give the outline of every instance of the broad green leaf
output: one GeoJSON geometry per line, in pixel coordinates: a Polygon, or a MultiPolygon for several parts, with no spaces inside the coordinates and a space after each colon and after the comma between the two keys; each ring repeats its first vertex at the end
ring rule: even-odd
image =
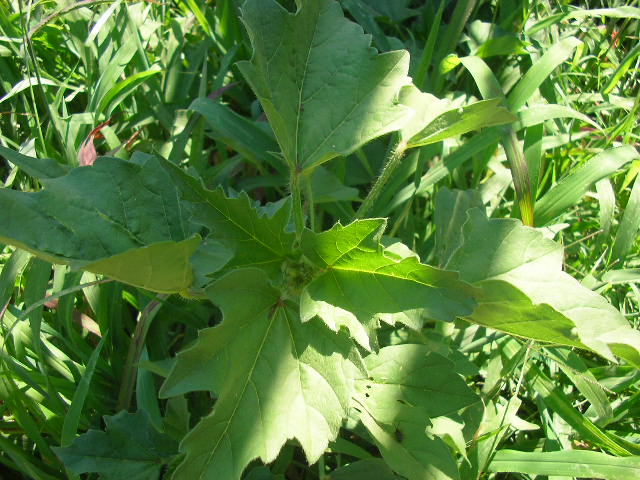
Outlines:
{"type": "Polygon", "coordinates": [[[272,273],[279,272],[284,257],[291,252],[295,235],[288,230],[291,213],[291,203],[288,197],[276,203],[260,208],[256,207],[246,193],[241,193],[235,198],[227,196],[221,189],[207,190],[199,179],[192,177],[182,170],[166,162],[165,166],[171,174],[174,185],[180,191],[181,199],[194,205],[192,220],[207,228],[210,232],[209,238],[222,243],[235,252],[234,256],[225,267],[226,269],[253,266],[260,267],[272,273]]]}
{"type": "Polygon", "coordinates": [[[400,322],[414,329],[420,329],[427,317],[449,322],[456,317],[470,314],[474,305],[471,295],[473,290],[458,278],[456,274],[425,265],[413,256],[402,258],[381,246],[379,241],[386,223],[382,218],[356,221],[346,226],[338,224],[328,231],[317,234],[305,229],[303,234],[301,248],[308,259],[323,270],[304,290],[301,299],[301,318],[306,321],[318,315],[332,330],[338,331],[344,325],[356,341],[366,348],[371,348],[369,334],[381,320],[391,324],[400,322]]]}
{"type": "Polygon", "coordinates": [[[410,479],[458,479],[457,467],[451,452],[441,438],[429,436],[426,430],[430,423],[430,417],[449,415],[480,400],[455,371],[453,362],[431,351],[424,345],[406,344],[386,347],[364,359],[369,378],[359,380],[353,406],[359,413],[360,419],[372,435],[386,462],[397,472],[410,479]]]}
{"type": "Polygon", "coordinates": [[[415,417],[399,418],[395,429],[381,425],[370,414],[363,410],[360,416],[362,422],[372,436],[386,463],[395,471],[409,480],[455,480],[460,478],[457,469],[456,463],[451,452],[441,438],[427,436],[425,430],[429,420],[415,417]]]}
{"type": "Polygon", "coordinates": [[[426,428],[431,425],[428,419],[452,414],[479,401],[479,399],[456,372],[455,364],[443,356],[433,352],[426,345],[406,344],[386,347],[375,353],[368,355],[364,360],[369,378],[358,380],[354,404],[365,427],[369,430],[388,465],[408,479],[454,479],[459,477],[453,455],[441,438],[428,435],[426,428]]]}
{"type": "Polygon", "coordinates": [[[349,358],[352,354],[352,344],[346,335],[336,335],[319,322],[301,323],[296,306],[281,297],[281,292],[270,285],[264,270],[239,268],[214,283],[207,291],[209,298],[222,309],[224,320],[219,326],[201,331],[197,344],[179,354],[176,364],[160,391],[164,397],[194,390],[212,390],[218,397],[212,413],[201,421],[185,438],[181,446],[187,457],[175,472],[175,478],[239,478],[248,463],[257,457],[266,463],[274,461],[286,439],[297,438],[309,461],[315,462],[331,440],[335,439],[349,404],[355,375],[360,375],[349,358]]]}
{"type": "Polygon", "coordinates": [[[12,163],[17,166],[30,176],[39,180],[59,177],[69,173],[69,167],[49,158],[40,159],[27,156],[2,146],[0,146],[0,156],[2,156],[12,163]]]}
{"type": "MultiPolygon", "coordinates": [[[[222,190],[208,191],[200,181],[169,162],[147,155],[137,155],[135,163],[109,158],[98,159],[93,166],[76,169],[65,175],[47,163],[35,159],[33,168],[46,188],[41,193],[29,194],[7,190],[0,190],[0,203],[11,203],[18,219],[0,226],[0,239],[29,250],[48,260],[107,275],[127,283],[162,292],[184,291],[191,286],[193,275],[189,260],[200,243],[197,233],[204,225],[211,233],[190,262],[197,262],[195,291],[209,283],[208,276],[222,267],[234,251],[227,268],[255,265],[278,272],[283,257],[290,252],[294,236],[287,231],[290,214],[290,204],[286,199],[271,209],[257,209],[245,193],[230,199],[222,190]],[[23,226],[24,218],[30,218],[28,225],[23,226]]],[[[16,158],[17,162],[28,163],[25,158],[16,158]]]]}
{"type": "Polygon", "coordinates": [[[362,0],[341,0],[340,3],[343,9],[346,10],[356,23],[360,25],[364,31],[372,37],[372,44],[379,50],[384,52],[393,50],[390,37],[387,36],[375,18],[381,15],[362,0]]]}
{"type": "MultiPolygon", "coordinates": [[[[148,155],[139,165],[114,158],[100,157],[93,166],[73,169],[64,174],[47,161],[34,160],[31,172],[38,174],[44,189],[33,194],[6,189],[0,190],[0,207],[6,214],[0,227],[0,241],[25,249],[49,261],[104,274],[133,285],[161,292],[176,292],[186,289],[192,282],[192,273],[189,259],[200,243],[198,232],[200,228],[190,222],[194,206],[179,200],[180,194],[163,167],[163,161],[148,155]]],[[[22,163],[28,163],[26,158],[13,159],[22,163]]]]}
{"type": "Polygon", "coordinates": [[[416,111],[416,113],[407,124],[400,131],[403,141],[411,148],[438,142],[442,140],[486,127],[506,124],[516,121],[517,117],[501,106],[503,100],[499,98],[477,102],[463,107],[453,107],[449,101],[438,99],[432,95],[421,92],[413,85],[404,87],[401,91],[400,102],[416,111]]]}
{"type": "MultiPolygon", "coordinates": [[[[88,263],[70,264],[84,270],[104,275],[129,284],[160,292],[182,292],[191,286],[194,277],[190,259],[196,252],[201,242],[199,235],[194,237],[180,242],[167,241],[155,243],[151,245],[130,250],[95,262],[88,263]]],[[[223,257],[220,265],[216,266],[216,270],[229,260],[229,252],[222,250],[223,257]]]]}
{"type": "Polygon", "coordinates": [[[570,207],[576,204],[588,190],[592,184],[612,175],[625,165],[639,157],[637,150],[631,146],[623,146],[603,151],[592,158],[585,165],[561,180],[542,197],[535,205],[535,217],[536,225],[543,226],[550,222],[563,213],[570,207]]]}
{"type": "Polygon", "coordinates": [[[634,478],[640,478],[640,457],[636,456],[626,457],[616,457],[599,452],[591,451],[573,450],[554,452],[524,452],[512,450],[500,450],[494,456],[489,466],[490,472],[516,472],[534,475],[541,475],[590,478],[612,480],[628,480],[634,478]]]}
{"type": "Polygon", "coordinates": [[[410,82],[407,76],[409,55],[405,50],[378,55],[370,46],[370,38],[364,34],[359,26],[345,19],[338,2],[331,0],[301,0],[297,13],[290,13],[274,0],[248,0],[242,9],[244,22],[249,33],[254,52],[251,61],[238,64],[264,108],[288,164],[302,170],[321,164],[336,156],[349,154],[370,140],[401,127],[412,112],[397,102],[400,88],[410,82]]]}
{"type": "Polygon", "coordinates": [[[640,365],[640,332],[634,330],[623,316],[601,296],[583,286],[571,276],[562,271],[563,248],[549,239],[545,239],[540,231],[523,226],[517,219],[488,219],[480,209],[471,209],[464,227],[462,243],[445,267],[459,272],[461,278],[481,288],[483,293],[478,297],[479,306],[468,319],[479,324],[528,338],[572,346],[585,346],[612,360],[611,351],[634,365],[640,365]]]}
{"type": "Polygon", "coordinates": [[[436,208],[434,214],[434,218],[436,229],[436,257],[440,265],[445,265],[451,256],[458,248],[462,239],[460,232],[464,223],[466,222],[468,210],[475,207],[482,208],[483,204],[480,192],[473,190],[464,191],[460,190],[451,190],[445,187],[439,189],[436,195],[436,208]]]}
{"type": "Polygon", "coordinates": [[[456,373],[454,363],[445,357],[433,352],[427,346],[416,344],[405,344],[386,347],[369,355],[364,360],[370,378],[358,382],[359,399],[363,402],[368,412],[375,417],[378,422],[393,424],[400,405],[407,405],[418,410],[422,416],[432,418],[452,414],[480,400],[468,386],[462,377],[456,373]]]}
{"type": "Polygon", "coordinates": [[[178,443],[167,435],[158,432],[152,425],[146,412],[141,410],[133,414],[123,411],[114,416],[104,416],[106,428],[105,432],[92,430],[80,436],[68,447],[54,448],[55,452],[69,470],[78,475],[84,473],[99,473],[104,480],[152,480],[160,478],[161,468],[168,459],[178,453],[178,443]]]}
{"type": "Polygon", "coordinates": [[[354,462],[348,465],[337,469],[331,472],[330,477],[333,480],[369,480],[373,478],[377,480],[400,480],[400,477],[394,474],[392,470],[388,467],[382,459],[376,458],[371,458],[354,462]]]}
{"type": "Polygon", "coordinates": [[[383,16],[395,23],[400,23],[408,18],[417,14],[417,10],[412,9],[408,7],[410,0],[397,0],[393,1],[383,0],[360,0],[364,3],[370,6],[379,16],[383,16]]]}

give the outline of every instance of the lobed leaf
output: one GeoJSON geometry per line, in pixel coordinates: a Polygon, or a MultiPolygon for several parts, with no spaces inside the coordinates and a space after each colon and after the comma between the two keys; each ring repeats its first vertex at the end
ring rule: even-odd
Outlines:
{"type": "Polygon", "coordinates": [[[284,257],[291,252],[295,235],[289,231],[291,212],[291,203],[289,198],[285,198],[278,202],[261,207],[257,207],[244,191],[235,197],[227,196],[221,188],[209,190],[204,187],[200,179],[191,176],[181,169],[165,161],[164,166],[171,176],[173,183],[180,193],[181,200],[194,206],[191,221],[209,229],[209,238],[225,245],[234,251],[234,255],[224,268],[228,269],[255,266],[271,272],[279,272],[284,257]]]}
{"type": "Polygon", "coordinates": [[[370,140],[401,127],[411,112],[396,101],[400,88],[410,82],[407,76],[409,56],[406,51],[389,52],[379,55],[370,45],[371,38],[364,34],[360,26],[345,19],[339,4],[332,0],[300,0],[297,13],[290,13],[273,0],[247,0],[242,10],[242,18],[249,33],[253,49],[252,60],[238,65],[262,104],[288,164],[302,170],[316,166],[336,156],[349,154],[370,140]]]}
{"type": "Polygon", "coordinates": [[[221,308],[225,319],[220,325],[202,331],[196,344],[178,355],[177,361],[161,390],[163,396],[175,395],[194,390],[212,390],[218,398],[212,413],[201,421],[185,438],[181,446],[187,457],[176,471],[175,478],[239,478],[246,465],[256,457],[267,463],[274,460],[287,439],[294,438],[299,441],[309,461],[315,462],[331,440],[335,439],[347,409],[357,371],[351,360],[352,344],[346,336],[331,332],[318,322],[300,323],[296,306],[281,298],[281,292],[269,284],[265,271],[254,269],[239,269],[228,274],[213,284],[207,291],[209,298],[221,308]]]}
{"type": "Polygon", "coordinates": [[[126,283],[161,292],[181,292],[189,289],[197,294],[213,280],[212,275],[224,267],[228,269],[250,266],[259,266],[273,273],[279,273],[282,259],[291,251],[294,235],[288,231],[291,207],[288,199],[264,208],[257,208],[244,192],[235,198],[229,197],[220,189],[212,191],[205,188],[200,180],[167,161],[150,155],[136,154],[130,162],[115,158],[100,157],[92,166],[67,170],[56,167],[53,160],[31,159],[14,153],[7,156],[41,181],[45,189],[36,193],[27,193],[4,189],[0,190],[0,206],[10,213],[0,227],[0,241],[23,248],[49,261],[106,275],[126,283]],[[205,226],[209,236],[201,243],[200,234],[205,226]]]}
{"type": "Polygon", "coordinates": [[[92,430],[80,436],[68,447],[53,447],[55,452],[67,468],[76,474],[89,473],[99,473],[104,480],[120,480],[124,478],[131,480],[152,480],[160,478],[162,466],[171,457],[178,453],[178,443],[167,435],[157,431],[150,422],[148,414],[142,410],[133,414],[123,411],[114,416],[103,416],[106,427],[105,432],[92,430]]]}
{"type": "Polygon", "coordinates": [[[426,317],[449,322],[459,315],[469,315],[473,309],[472,289],[458,278],[456,274],[423,264],[414,256],[404,258],[380,246],[380,238],[386,222],[382,219],[358,220],[346,226],[338,224],[328,231],[317,234],[305,229],[300,247],[308,259],[323,270],[303,291],[301,301],[301,316],[304,322],[318,315],[332,330],[338,331],[341,326],[346,327],[357,342],[366,348],[371,348],[370,335],[380,320],[393,324],[400,322],[414,329],[420,329],[426,317]]]}

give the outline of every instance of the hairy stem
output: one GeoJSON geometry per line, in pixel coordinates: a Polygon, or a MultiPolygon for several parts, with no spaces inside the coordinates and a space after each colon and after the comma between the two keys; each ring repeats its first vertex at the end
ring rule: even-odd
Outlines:
{"type": "Polygon", "coordinates": [[[379,176],[365,199],[356,213],[355,218],[358,219],[363,218],[371,208],[377,199],[382,190],[401,161],[407,148],[405,141],[399,141],[393,149],[390,154],[379,176]]]}

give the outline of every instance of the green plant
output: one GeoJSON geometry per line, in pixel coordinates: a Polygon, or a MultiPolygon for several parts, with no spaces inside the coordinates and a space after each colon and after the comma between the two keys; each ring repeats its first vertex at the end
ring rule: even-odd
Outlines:
{"type": "MultiPolygon", "coordinates": [[[[184,458],[176,457],[173,444],[143,412],[136,414],[136,426],[148,435],[150,455],[140,458],[129,444],[119,447],[112,438],[123,437],[122,413],[108,419],[106,433],[91,432],[55,451],[72,472],[147,478],[159,475],[158,463],[167,463],[175,478],[239,478],[252,460],[287,464],[299,444],[309,463],[318,462],[323,476],[326,449],[361,459],[362,476],[380,472],[412,478],[478,478],[485,470],[542,473],[523,452],[495,451],[509,424],[516,421],[523,377],[571,420],[571,412],[541,372],[523,369],[510,401],[495,400],[490,385],[481,399],[461,377],[475,372],[462,353],[499,340],[498,371],[509,372],[537,346],[520,338],[541,342],[547,355],[570,356],[569,346],[616,361],[616,355],[633,367],[640,367],[640,335],[609,302],[562,271],[562,246],[516,220],[488,218],[477,192],[440,188],[436,198],[434,267],[421,262],[416,252],[385,234],[386,220],[378,218],[363,219],[378,200],[406,152],[484,127],[508,124],[516,119],[497,98],[459,106],[424,93],[409,83],[407,52],[375,53],[358,27],[344,18],[338,4],[330,0],[304,1],[295,15],[271,0],[249,0],[243,8],[243,18],[253,44],[253,58],[239,66],[261,103],[282,153],[273,163],[288,172],[290,195],[261,207],[246,195],[206,189],[200,179],[168,160],[140,152],[127,160],[104,156],[88,167],[71,168],[50,159],[35,159],[2,147],[0,153],[45,187],[36,194],[0,189],[0,208],[8,212],[0,226],[0,239],[52,262],[106,276],[150,291],[211,300],[223,312],[221,324],[202,330],[196,342],[182,351],[169,372],[149,361],[146,367],[166,377],[159,396],[186,401],[189,392],[206,391],[216,398],[212,413],[201,419],[180,444],[184,458]],[[313,174],[337,157],[347,156],[374,139],[391,132],[395,137],[385,166],[350,223],[336,223],[328,229],[315,216],[313,174]],[[466,322],[513,335],[485,339],[479,329],[465,345],[450,344],[447,337],[466,322]],[[100,459],[106,451],[115,452],[123,471],[100,459]],[[385,463],[369,458],[374,445],[385,463]]],[[[604,452],[577,452],[553,473],[601,475],[603,471],[638,471],[638,445],[574,415],[575,429],[604,452]],[[576,471],[570,459],[580,458],[591,470],[576,471]]],[[[599,155],[612,163],[609,173],[639,157],[635,149],[627,146],[609,149],[599,155]]],[[[126,369],[142,364],[148,323],[142,317],[126,369]]],[[[193,110],[216,112],[215,102],[200,98],[193,110]]],[[[586,370],[576,358],[563,360],[575,371],[586,370]]],[[[32,349],[51,349],[35,335],[32,349]]],[[[10,329],[19,329],[23,318],[15,318],[10,329]]],[[[128,408],[127,394],[118,406],[128,408]]],[[[341,475],[359,467],[353,462],[341,475]]],[[[48,280],[43,266],[41,283],[48,280]]]]}

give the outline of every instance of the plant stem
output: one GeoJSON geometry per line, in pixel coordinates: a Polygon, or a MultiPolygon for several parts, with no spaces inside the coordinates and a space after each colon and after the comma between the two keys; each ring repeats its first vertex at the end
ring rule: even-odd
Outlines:
{"type": "Polygon", "coordinates": [[[161,294],[149,303],[139,315],[137,325],[131,340],[124,369],[122,384],[118,398],[117,411],[129,409],[137,374],[137,368],[140,357],[145,344],[146,338],[148,332],[152,321],[162,305],[164,300],[169,296],[166,294],[161,294]]]}
{"type": "Polygon", "coordinates": [[[312,172],[305,175],[303,179],[304,185],[304,191],[306,211],[308,212],[309,224],[309,228],[313,231],[315,231],[315,212],[313,195],[311,179],[312,172]]]}
{"type": "Polygon", "coordinates": [[[320,480],[324,480],[326,478],[325,473],[326,469],[324,455],[325,454],[321,455],[318,461],[318,470],[319,478],[320,480]]]}
{"type": "Polygon", "coordinates": [[[364,217],[372,207],[380,193],[401,161],[407,148],[406,142],[400,140],[392,150],[384,167],[372,188],[356,213],[355,218],[359,219],[364,217]]]}
{"type": "Polygon", "coordinates": [[[300,240],[304,226],[304,219],[301,187],[300,182],[301,173],[296,166],[291,166],[290,185],[290,190],[293,200],[293,211],[297,241],[300,240]]]}

